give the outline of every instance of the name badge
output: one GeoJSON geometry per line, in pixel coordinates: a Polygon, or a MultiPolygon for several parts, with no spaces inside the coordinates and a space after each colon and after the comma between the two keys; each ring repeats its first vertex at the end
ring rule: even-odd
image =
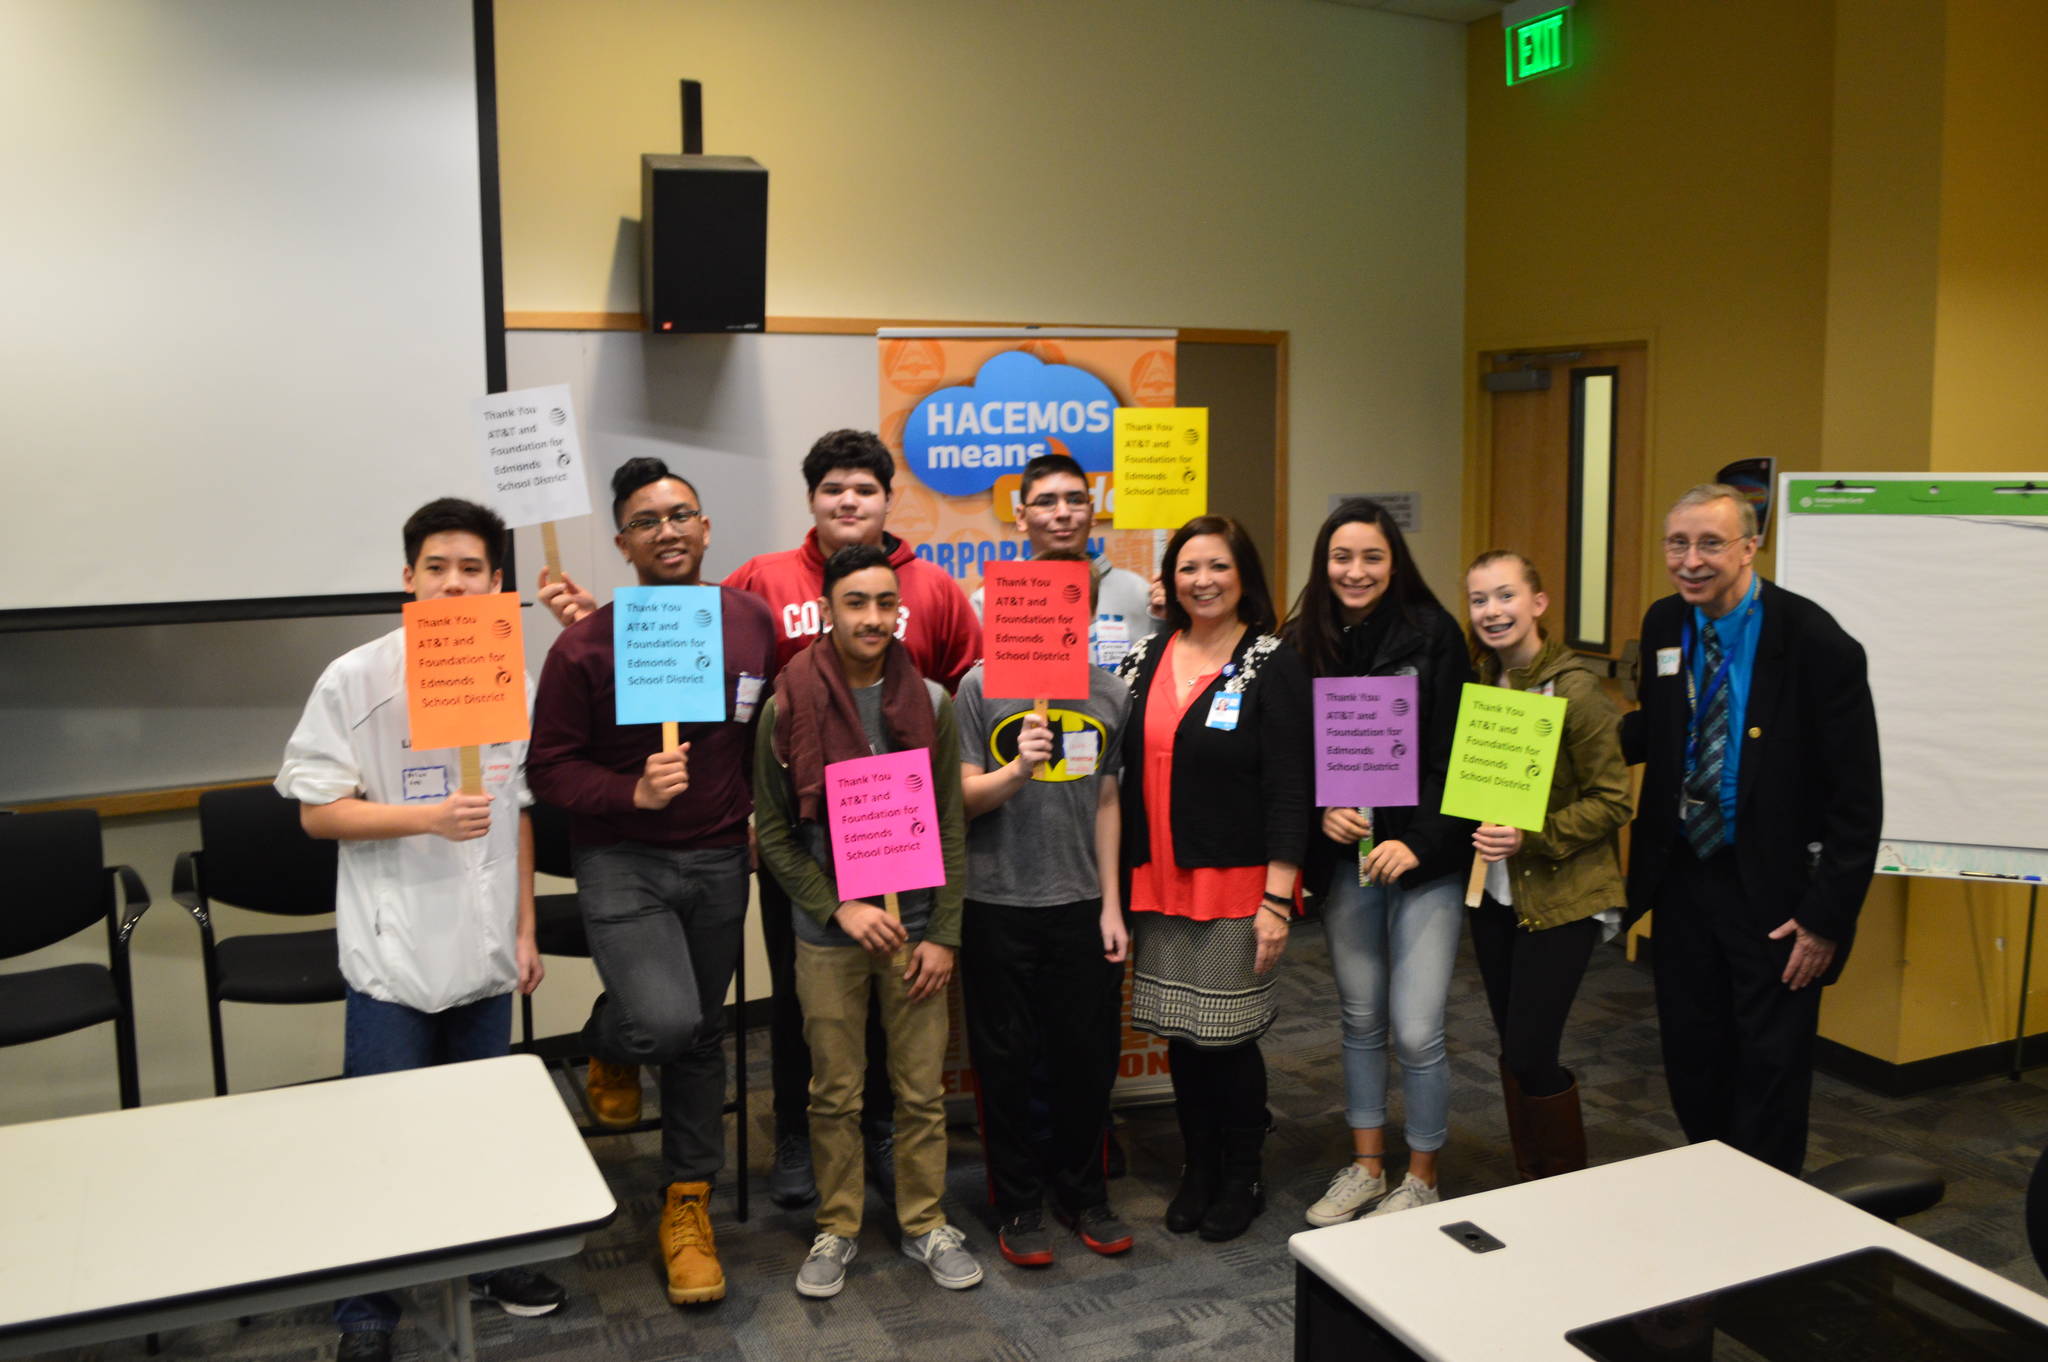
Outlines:
{"type": "Polygon", "coordinates": [[[404,768],[402,774],[403,797],[404,801],[444,800],[449,794],[449,773],[445,766],[437,765],[428,767],[404,768]]]}
{"type": "Polygon", "coordinates": [[[1214,697],[1206,722],[1207,726],[1214,729],[1229,731],[1237,728],[1242,700],[1242,694],[1223,692],[1214,697]]]}
{"type": "Polygon", "coordinates": [[[1681,650],[1675,646],[1657,649],[1656,661],[1657,675],[1661,677],[1675,676],[1679,673],[1682,660],[1681,650]]]}
{"type": "Polygon", "coordinates": [[[751,721],[755,713],[764,684],[764,678],[743,673],[737,678],[732,721],[743,724],[751,721]]]}
{"type": "Polygon", "coordinates": [[[514,765],[508,758],[484,762],[482,773],[486,785],[501,785],[509,781],[513,773],[514,765]]]}
{"type": "Polygon", "coordinates": [[[1129,653],[1131,646],[1129,622],[1121,614],[1097,614],[1091,632],[1091,661],[1098,667],[1114,670],[1129,653]]]}
{"type": "Polygon", "coordinates": [[[1065,734],[1063,744],[1063,764],[1069,777],[1087,777],[1097,773],[1100,750],[1100,735],[1091,729],[1065,734]]]}

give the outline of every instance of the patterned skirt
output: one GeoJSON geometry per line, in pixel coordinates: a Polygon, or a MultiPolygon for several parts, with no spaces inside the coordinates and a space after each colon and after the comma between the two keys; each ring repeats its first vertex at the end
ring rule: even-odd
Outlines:
{"type": "Polygon", "coordinates": [[[1252,972],[1256,953],[1253,916],[1202,921],[1155,912],[1133,913],[1134,968],[1131,998],[1132,1024],[1141,1031],[1210,1048],[1224,1048],[1259,1038],[1275,1020],[1274,984],[1277,970],[1261,976],[1252,972]]]}

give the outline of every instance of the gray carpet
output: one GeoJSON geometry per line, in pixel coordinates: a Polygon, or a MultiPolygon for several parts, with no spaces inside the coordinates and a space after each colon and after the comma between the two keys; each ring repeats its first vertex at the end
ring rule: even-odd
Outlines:
{"type": "MultiPolygon", "coordinates": [[[[658,1162],[654,1135],[600,1138],[590,1145],[621,1202],[620,1217],[575,1260],[552,1268],[572,1293],[565,1310],[544,1320],[516,1320],[483,1306],[477,1316],[482,1357],[567,1362],[805,1359],[830,1362],[942,1355],[949,1362],[1285,1359],[1292,1351],[1292,1268],[1284,1243],[1347,1152],[1333,989],[1319,929],[1304,925],[1282,970],[1282,1017],[1266,1040],[1277,1129],[1268,1146],[1269,1209],[1242,1240],[1218,1246],[1167,1233],[1160,1221],[1177,1172],[1178,1137],[1170,1107],[1124,1112],[1121,1133],[1132,1171],[1111,1192],[1138,1240],[1120,1259],[1100,1259],[1069,1239],[1053,1268],[1013,1269],[994,1251],[979,1145],[971,1129],[953,1131],[948,1210],[984,1263],[987,1280],[968,1292],[945,1292],[898,1252],[892,1216],[875,1195],[845,1293],[828,1302],[802,1300],[789,1284],[814,1232],[809,1213],[775,1210],[763,1191],[767,1144],[765,1033],[755,1033],[754,1215],[741,1226],[724,1191],[714,1200],[714,1221],[730,1286],[726,1301],[682,1310],[667,1305],[654,1240],[658,1162]]],[[[1857,1153],[1904,1151],[1941,1164],[1951,1180],[1944,1204],[1905,1223],[1910,1230],[2037,1291],[2045,1288],[2023,1241],[2020,1199],[2048,1129],[2048,1070],[2015,1083],[1993,1078],[1910,1099],[1884,1099],[1822,1076],[1814,1102],[1811,1168],[1857,1153]]],[[[1679,1144],[1660,1075],[1648,970],[1626,965],[1616,947],[1598,951],[1567,1036],[1566,1061],[1582,1078],[1593,1161],[1608,1162],[1679,1144]]],[[[1484,1190],[1512,1180],[1486,1009],[1468,953],[1460,962],[1450,1013],[1454,1075],[1452,1135],[1441,1162],[1446,1195],[1484,1190]]],[[[164,1333],[160,1357],[310,1361],[332,1357],[334,1341],[324,1308],[310,1309],[164,1333]]],[[[56,1354],[70,1362],[145,1357],[137,1340],[56,1354]]],[[[399,1357],[430,1356],[425,1336],[402,1324],[399,1357]]]]}

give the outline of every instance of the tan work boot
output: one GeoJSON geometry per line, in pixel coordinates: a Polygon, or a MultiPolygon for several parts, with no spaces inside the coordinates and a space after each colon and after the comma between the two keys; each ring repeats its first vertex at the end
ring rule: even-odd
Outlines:
{"type": "Polygon", "coordinates": [[[599,1125],[614,1128],[628,1127],[638,1122],[641,1116],[642,1096],[639,1067],[634,1065],[614,1065],[592,1057],[588,1062],[586,1092],[593,1117],[599,1125]]]}
{"type": "Polygon", "coordinates": [[[707,1181],[677,1182],[669,1185],[660,1231],[660,1240],[668,1275],[668,1297],[672,1304],[706,1303],[723,1299],[726,1290],[725,1277],[717,1253],[707,1205],[711,1186],[707,1181]]]}

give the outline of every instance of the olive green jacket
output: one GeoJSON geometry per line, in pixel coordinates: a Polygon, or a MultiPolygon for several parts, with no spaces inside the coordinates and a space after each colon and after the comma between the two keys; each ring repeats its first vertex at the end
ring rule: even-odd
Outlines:
{"type": "MultiPolygon", "coordinates": [[[[1507,862],[1518,925],[1530,930],[1559,926],[1626,903],[1619,861],[1618,833],[1632,818],[1629,779],[1620,744],[1620,714],[1590,669],[1557,638],[1551,637],[1529,668],[1509,670],[1505,683],[1512,689],[1550,693],[1567,699],[1568,705],[1547,812],[1541,832],[1524,832],[1522,849],[1507,862]]],[[[1479,670],[1482,684],[1500,683],[1499,660],[1488,651],[1479,670]]]]}

